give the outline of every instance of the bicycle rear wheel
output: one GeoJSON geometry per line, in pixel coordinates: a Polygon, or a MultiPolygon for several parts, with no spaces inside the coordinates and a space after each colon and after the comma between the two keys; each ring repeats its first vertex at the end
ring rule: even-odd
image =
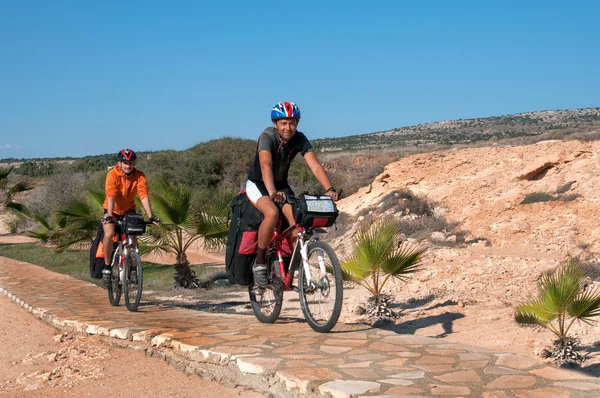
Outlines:
{"type": "Polygon", "coordinates": [[[107,288],[108,292],[109,301],[112,306],[117,306],[119,305],[122,292],[122,287],[120,279],[119,264],[121,257],[121,249],[119,245],[114,253],[113,258],[111,269],[112,272],[110,284],[107,288]]]}
{"type": "Polygon", "coordinates": [[[142,271],[142,263],[138,253],[133,252],[128,255],[125,262],[125,273],[124,292],[125,304],[128,310],[133,312],[137,311],[141,299],[143,282],[142,271]]]}
{"type": "Polygon", "coordinates": [[[249,293],[252,309],[257,319],[262,323],[274,323],[279,317],[282,309],[283,293],[283,282],[279,277],[275,277],[269,286],[265,288],[260,288],[253,284],[249,285],[249,293]]]}
{"type": "Polygon", "coordinates": [[[299,267],[299,292],[301,307],[306,320],[312,329],[322,333],[329,332],[337,322],[341,311],[343,296],[342,273],[338,258],[332,248],[324,242],[317,241],[308,243],[308,260],[310,271],[310,281],[305,272],[304,266],[299,267]],[[325,272],[321,272],[321,265],[324,265],[325,272]]]}

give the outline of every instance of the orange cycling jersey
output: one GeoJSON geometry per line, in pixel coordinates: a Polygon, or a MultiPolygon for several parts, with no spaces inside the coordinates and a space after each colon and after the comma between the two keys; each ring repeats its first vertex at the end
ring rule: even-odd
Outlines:
{"type": "Polygon", "coordinates": [[[108,198],[113,197],[115,201],[113,213],[119,215],[123,215],[136,208],[135,199],[137,193],[141,201],[148,196],[148,189],[146,177],[143,172],[136,169],[128,176],[123,173],[118,164],[108,172],[105,185],[106,197],[103,206],[104,210],[108,208],[108,198]]]}

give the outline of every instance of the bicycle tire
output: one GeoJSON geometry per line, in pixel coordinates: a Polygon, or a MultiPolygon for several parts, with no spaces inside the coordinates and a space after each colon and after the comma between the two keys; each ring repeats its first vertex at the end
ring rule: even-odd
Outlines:
{"type": "Polygon", "coordinates": [[[138,253],[132,251],[125,260],[125,273],[124,292],[125,304],[128,310],[132,312],[137,311],[141,298],[143,285],[142,262],[138,253]]]}
{"type": "Polygon", "coordinates": [[[109,301],[112,306],[119,306],[120,300],[122,293],[122,287],[120,279],[119,264],[120,259],[121,255],[121,250],[118,246],[114,254],[111,269],[111,280],[107,288],[108,292],[109,301]]]}
{"type": "Polygon", "coordinates": [[[283,282],[280,278],[276,277],[271,283],[270,287],[266,288],[259,288],[252,284],[249,287],[249,293],[251,306],[254,314],[261,323],[274,323],[279,317],[281,312],[283,299],[283,282]],[[270,308],[270,313],[266,310],[270,308]]]}
{"type": "Polygon", "coordinates": [[[315,289],[311,288],[311,284],[306,281],[304,266],[300,266],[299,271],[299,294],[301,307],[306,320],[310,327],[315,331],[321,333],[327,333],[335,326],[339,318],[341,311],[343,299],[343,290],[342,271],[337,257],[334,251],[327,243],[319,241],[309,242],[307,250],[309,264],[311,268],[311,275],[315,289]],[[329,314],[325,315],[318,314],[317,311],[323,308],[320,298],[328,298],[332,292],[332,286],[336,289],[333,295],[333,305],[329,314]],[[320,268],[318,262],[318,256],[320,252],[326,261],[327,278],[320,276],[320,268]]]}

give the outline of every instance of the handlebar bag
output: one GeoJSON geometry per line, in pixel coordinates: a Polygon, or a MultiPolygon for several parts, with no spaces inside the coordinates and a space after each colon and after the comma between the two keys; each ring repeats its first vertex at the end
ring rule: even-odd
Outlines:
{"type": "Polygon", "coordinates": [[[137,214],[133,213],[125,214],[124,220],[124,224],[123,228],[125,233],[129,235],[141,235],[145,233],[146,228],[146,224],[142,215],[137,214]]]}
{"type": "Polygon", "coordinates": [[[300,194],[293,203],[293,213],[295,221],[301,226],[305,228],[319,228],[332,226],[335,222],[339,213],[332,198],[325,195],[312,195],[300,194]]]}

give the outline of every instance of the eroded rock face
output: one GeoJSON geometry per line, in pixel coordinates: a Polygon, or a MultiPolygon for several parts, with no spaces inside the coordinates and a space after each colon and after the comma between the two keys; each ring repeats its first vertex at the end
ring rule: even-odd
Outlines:
{"type": "Polygon", "coordinates": [[[366,208],[375,208],[385,194],[398,189],[408,189],[416,194],[425,196],[446,210],[446,217],[459,223],[459,228],[472,237],[484,237],[497,246],[510,246],[522,244],[565,253],[578,245],[588,244],[592,250],[600,248],[600,243],[594,238],[599,212],[597,204],[600,199],[600,159],[598,155],[599,142],[577,142],[545,141],[533,145],[525,146],[501,146],[485,148],[457,149],[410,156],[387,166],[382,175],[375,178],[370,189],[362,188],[358,193],[340,201],[340,210],[353,215],[366,208]],[[540,191],[564,199],[566,195],[581,195],[572,201],[557,201],[519,205],[526,195],[540,191]],[[560,192],[563,187],[569,187],[565,192],[560,192]],[[385,174],[385,183],[381,181],[385,174]]]}
{"type": "MultiPolygon", "coordinates": [[[[341,200],[338,207],[351,218],[371,213],[380,206],[383,198],[393,191],[406,189],[435,203],[434,215],[456,223],[455,231],[437,231],[428,235],[429,248],[422,271],[412,275],[406,283],[392,282],[388,288],[394,293],[397,302],[407,304],[400,320],[411,333],[452,338],[452,333],[459,329],[463,337],[490,347],[528,354],[532,353],[534,342],[550,338],[551,334],[537,333],[520,328],[512,318],[513,309],[535,292],[536,280],[542,272],[553,268],[569,256],[581,255],[587,258],[593,285],[600,282],[600,267],[590,254],[600,252],[600,241],[596,239],[600,232],[600,142],[545,141],[527,146],[496,146],[484,148],[454,149],[410,156],[388,165],[381,176],[355,194],[341,200]],[[558,200],[521,204],[526,196],[535,192],[549,195],[558,200]],[[433,317],[443,320],[436,323],[425,321],[433,317]],[[499,335],[496,330],[506,330],[505,335],[499,335]]],[[[350,253],[352,237],[356,230],[350,226],[345,234],[330,241],[342,259],[350,253]]],[[[346,314],[349,318],[358,317],[350,312],[362,301],[348,289],[346,314]]],[[[594,344],[594,328],[581,328],[572,331],[585,342],[594,344]]],[[[378,217],[408,217],[412,215],[388,213],[378,217]]]]}

